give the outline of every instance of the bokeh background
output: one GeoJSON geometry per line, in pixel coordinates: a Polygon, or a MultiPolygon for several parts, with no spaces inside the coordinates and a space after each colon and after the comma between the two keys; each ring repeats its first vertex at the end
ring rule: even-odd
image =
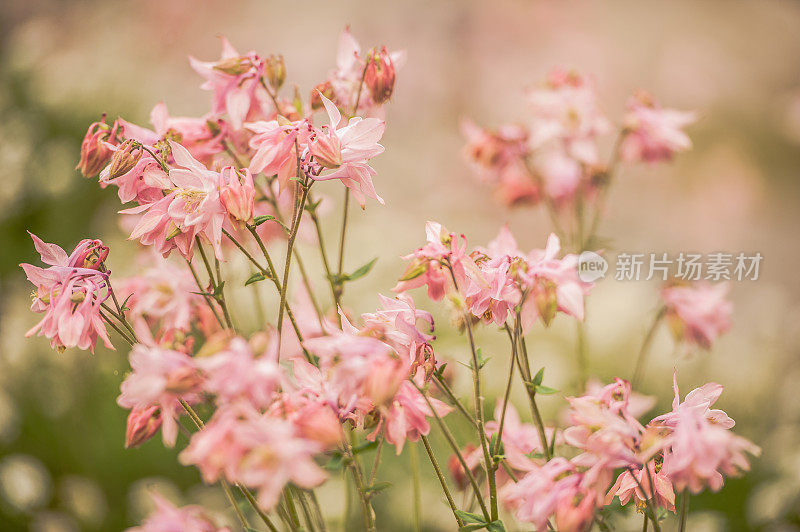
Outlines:
{"type": "MultiPolygon", "coordinates": [[[[669,408],[672,367],[677,367],[684,392],[711,379],[727,387],[719,404],[737,421],[737,432],[764,447],[749,476],[729,481],[721,493],[693,497],[690,530],[800,530],[800,362],[798,358],[800,181],[800,3],[763,0],[650,3],[496,0],[372,2],[137,0],[4,0],[0,5],[0,364],[0,529],[37,531],[120,530],[137,522],[148,508],[146,492],[155,487],[177,502],[202,502],[222,512],[225,504],[156,440],[132,452],[123,450],[125,414],[114,402],[127,365],[124,352],[51,352],[47,340],[22,338],[37,319],[27,309],[30,289],[17,263],[36,260],[26,230],[67,247],[90,235],[112,244],[111,270],[128,274],[134,250],[115,217],[119,200],[73,170],[86,126],[103,112],[144,124],[154,103],[165,101],[174,115],[199,115],[206,112],[209,97],[186,61],[187,53],[206,60],[219,56],[217,34],[225,34],[241,50],[285,54],[290,80],[306,92],[333,67],[338,34],[347,23],[365,47],[383,43],[409,52],[387,115],[386,153],[376,160],[376,185],[387,206],[372,204],[352,217],[349,267],[380,257],[371,276],[348,288],[347,303],[359,313],[376,307],[376,292],[388,292],[403,267],[398,257],[423,242],[423,222],[432,218],[484,245],[508,221],[524,249],[543,246],[548,230],[547,217],[537,209],[507,210],[491,199],[491,192],[476,182],[460,155],[459,119],[467,115],[486,125],[525,120],[524,87],[540,80],[551,67],[564,66],[595,75],[608,117],[618,120],[628,94],[644,87],[669,107],[699,110],[702,119],[689,129],[696,148],[665,168],[625,167],[612,192],[603,234],[611,238],[611,249],[642,252],[760,252],[765,256],[759,281],[733,283],[734,327],[711,352],[677,359],[666,330],[657,336],[644,390],[659,397],[659,409],[669,408]]],[[[602,280],[590,299],[587,322],[591,371],[602,379],[630,375],[636,351],[657,304],[657,284],[602,280]]],[[[574,325],[564,319],[530,337],[539,364],[547,365],[547,383],[574,394],[574,325]]],[[[375,501],[386,530],[410,528],[411,501],[407,453],[383,466],[394,490],[375,501]]],[[[423,462],[424,528],[444,531],[451,525],[431,471],[423,462]]],[[[486,352],[497,354],[489,398],[500,392],[504,348],[496,332],[487,329],[479,336],[486,352]]],[[[448,317],[439,311],[439,357],[465,357],[463,340],[448,330],[448,317]]],[[[323,504],[334,517],[341,511],[340,484],[334,482],[320,492],[323,504]]],[[[559,395],[545,399],[546,414],[554,420],[564,402],[559,395]]],[[[620,530],[635,529],[641,522],[627,510],[620,519],[620,530]]],[[[330,202],[339,203],[341,190],[329,185],[330,202]]],[[[251,315],[243,297],[237,313],[251,315]]],[[[332,238],[338,222],[333,216],[328,228],[332,238]]],[[[455,383],[466,390],[468,378],[455,383]]]]}

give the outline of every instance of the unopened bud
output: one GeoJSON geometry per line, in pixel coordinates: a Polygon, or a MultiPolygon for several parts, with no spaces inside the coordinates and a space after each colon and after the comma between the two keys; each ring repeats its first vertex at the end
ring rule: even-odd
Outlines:
{"type": "Polygon", "coordinates": [[[319,110],[323,107],[323,103],[320,94],[333,101],[334,99],[334,92],[333,87],[330,81],[326,81],[319,84],[312,90],[310,98],[310,104],[313,111],[319,110]]]}
{"type": "Polygon", "coordinates": [[[158,430],[162,424],[162,420],[159,407],[154,406],[143,409],[135,409],[130,412],[127,421],[125,445],[126,448],[134,448],[148,441],[158,430]]]}
{"type": "Polygon", "coordinates": [[[108,180],[112,180],[124,175],[134,168],[141,158],[143,153],[143,149],[141,143],[130,139],[123,142],[111,158],[108,180]]]}
{"type": "Polygon", "coordinates": [[[92,240],[86,239],[81,242],[76,250],[77,252],[70,261],[70,265],[89,269],[100,270],[104,268],[104,262],[108,256],[109,252],[109,248],[104,245],[102,241],[96,239],[92,240]]]}
{"type": "Polygon", "coordinates": [[[276,91],[282,87],[286,77],[286,69],[283,57],[282,55],[270,55],[265,62],[265,75],[271,87],[276,91]]]}
{"type": "Polygon", "coordinates": [[[541,280],[534,290],[533,297],[540,316],[545,326],[549,325],[555,317],[558,309],[556,290],[556,285],[552,281],[546,280],[541,280]]]}
{"type": "Polygon", "coordinates": [[[222,183],[220,190],[220,195],[222,203],[230,216],[235,220],[246,222],[250,221],[253,217],[255,193],[254,181],[250,170],[246,168],[240,171],[233,167],[229,166],[221,170],[222,183]]]}
{"type": "Polygon", "coordinates": [[[367,60],[364,82],[370,92],[373,102],[377,104],[381,104],[389,100],[392,94],[395,82],[395,69],[393,63],[389,54],[384,45],[379,52],[372,51],[367,60]]]}
{"type": "Polygon", "coordinates": [[[105,122],[105,114],[100,121],[93,123],[89,128],[81,144],[80,157],[80,161],[76,167],[85,177],[90,178],[98,175],[107,164],[113,154],[112,149],[105,143],[111,137],[111,130],[105,122]]]}

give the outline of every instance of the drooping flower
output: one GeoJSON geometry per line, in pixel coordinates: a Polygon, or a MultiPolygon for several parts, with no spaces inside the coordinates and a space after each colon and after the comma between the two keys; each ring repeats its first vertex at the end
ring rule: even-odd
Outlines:
{"type": "Polygon", "coordinates": [[[702,282],[689,285],[676,285],[664,287],[660,293],[667,310],[666,319],[676,339],[685,342],[689,345],[696,345],[704,349],[709,349],[720,335],[727,331],[731,325],[732,304],[727,298],[730,286],[725,283],[713,284],[702,282]]]}
{"type": "Polygon", "coordinates": [[[125,442],[125,448],[132,448],[137,447],[150,439],[159,429],[162,423],[162,419],[160,413],[160,408],[157,404],[146,408],[136,408],[132,409],[127,418],[125,442]]]}
{"type": "Polygon", "coordinates": [[[116,122],[112,128],[107,124],[105,114],[100,121],[91,124],[81,144],[80,159],[76,169],[80,170],[84,177],[91,178],[97,176],[108,163],[111,158],[113,151],[108,143],[114,140],[116,136],[117,126],[116,122]]]}
{"type": "Polygon", "coordinates": [[[625,505],[634,497],[637,510],[643,511],[648,501],[652,499],[655,506],[671,512],[675,512],[675,493],[671,482],[661,464],[654,460],[647,463],[647,470],[644,466],[637,471],[624,470],[618,477],[615,483],[610,489],[606,497],[605,503],[610,504],[614,497],[618,497],[621,505],[625,505]]]}
{"type": "Polygon", "coordinates": [[[218,410],[204,428],[193,435],[189,445],[180,455],[181,463],[197,465],[206,483],[212,483],[222,478],[257,490],[259,506],[267,512],[275,507],[285,486],[290,482],[299,487],[308,489],[316,487],[326,479],[326,475],[313,460],[313,455],[322,449],[317,442],[301,437],[292,422],[257,412],[251,405],[239,403],[218,410]]]}
{"type": "Polygon", "coordinates": [[[207,81],[200,88],[213,91],[212,113],[216,114],[227,113],[234,131],[241,129],[244,122],[266,118],[271,110],[267,101],[267,96],[260,84],[261,77],[264,75],[265,61],[253,51],[243,55],[239,53],[226,38],[222,37],[222,55],[218,61],[206,62],[200,61],[190,56],[189,60],[193,69],[207,81]]]}
{"type": "Polygon", "coordinates": [[[118,404],[124,408],[142,410],[155,406],[159,408],[161,413],[163,441],[167,446],[174,446],[177,437],[179,412],[183,410],[179,400],[192,404],[198,400],[202,384],[202,377],[193,358],[183,353],[167,349],[136,344],[129,355],[132,371],[121,384],[121,393],[117,400],[118,404]]]}
{"type": "Polygon", "coordinates": [[[155,504],[155,509],[140,526],[130,528],[125,532],[231,532],[227,527],[221,528],[216,526],[209,516],[205,515],[205,511],[202,507],[192,505],[179,508],[157,494],[153,492],[151,496],[155,504]]]}
{"type": "Polygon", "coordinates": [[[101,313],[102,305],[110,296],[108,284],[108,274],[101,270],[109,249],[99,240],[83,239],[69,256],[62,248],[55,244],[46,243],[29,232],[42,261],[50,268],[43,268],[24,263],[20,265],[24,270],[29,281],[36,287],[31,308],[35,312],[44,314],[42,320],[25,334],[27,338],[37,333],[51,339],[51,347],[62,351],[69,346],[94,351],[98,338],[103,340],[104,346],[113,349],[101,313]]]}
{"type": "Polygon", "coordinates": [[[690,149],[692,145],[690,138],[682,129],[696,121],[696,113],[661,108],[652,98],[649,94],[641,92],[631,97],[628,102],[628,111],[624,119],[625,136],[619,148],[621,159],[630,162],[657,162],[672,159],[674,154],[690,149]]]}
{"type": "Polygon", "coordinates": [[[255,188],[252,173],[246,168],[240,171],[233,167],[229,166],[222,169],[220,173],[221,184],[220,191],[220,195],[222,203],[231,219],[240,222],[246,223],[252,220],[254,212],[255,188]]]}

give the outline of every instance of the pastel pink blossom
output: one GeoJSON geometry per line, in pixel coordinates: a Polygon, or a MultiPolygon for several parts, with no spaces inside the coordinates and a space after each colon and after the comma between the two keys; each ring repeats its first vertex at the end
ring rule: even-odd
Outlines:
{"type": "Polygon", "coordinates": [[[155,202],[120,211],[124,214],[139,214],[144,213],[130,235],[129,239],[139,239],[143,245],[151,245],[166,257],[176,247],[186,259],[192,259],[196,236],[201,236],[210,243],[217,259],[224,259],[221,244],[223,227],[227,213],[220,196],[220,175],[208,169],[191,156],[187,150],[176,142],[168,141],[175,161],[180,167],[170,169],[169,178],[174,188],[170,193],[155,202]]]}
{"type": "MultiPolygon", "coordinates": [[[[416,387],[409,381],[403,381],[389,406],[381,411],[384,436],[388,443],[395,445],[397,455],[401,454],[405,441],[418,441],[420,435],[427,435],[430,431],[430,425],[427,418],[434,416],[434,412],[441,418],[453,410],[450,406],[434,398],[425,399],[416,387]],[[427,405],[429,400],[431,405],[427,405]]],[[[379,435],[380,425],[368,438],[373,439],[379,435]]]]}
{"type": "Polygon", "coordinates": [[[329,116],[329,127],[316,132],[317,138],[309,140],[309,146],[312,154],[324,153],[326,157],[320,164],[333,172],[312,176],[317,180],[325,180],[338,179],[351,190],[360,205],[364,208],[366,196],[384,204],[383,200],[375,191],[372,178],[377,172],[367,163],[370,159],[382,153],[385,149],[378,142],[384,134],[385,122],[376,118],[352,117],[345,126],[339,127],[342,117],[335,104],[323,95],[319,94],[329,116]],[[326,152],[316,148],[325,142],[326,152]],[[336,141],[326,141],[334,136],[336,141]]]}
{"type": "Polygon", "coordinates": [[[274,399],[274,394],[279,390],[284,374],[274,357],[267,353],[256,356],[248,342],[242,338],[238,337],[231,340],[226,348],[210,356],[198,359],[197,364],[203,371],[205,375],[204,390],[215,395],[218,405],[244,400],[258,408],[266,408],[274,399]]]}
{"type": "Polygon", "coordinates": [[[624,120],[625,136],[619,148],[621,158],[626,161],[633,162],[641,161],[646,162],[657,162],[671,159],[675,153],[685,151],[691,148],[692,144],[690,138],[682,129],[696,121],[696,114],[692,112],[687,112],[661,108],[652,98],[649,94],[641,93],[630,98],[627,105],[628,110],[624,120]]]}
{"type": "Polygon", "coordinates": [[[425,349],[436,337],[423,331],[416,325],[420,320],[429,332],[433,332],[434,326],[433,316],[428,312],[418,309],[410,295],[401,294],[394,298],[389,298],[380,294],[378,295],[382,308],[373,313],[366,313],[361,316],[366,328],[373,330],[399,354],[405,356],[409,363],[423,364],[424,360],[419,359],[426,354],[425,349]]]}
{"type": "Polygon", "coordinates": [[[577,73],[554,69],[549,75],[545,83],[529,90],[527,94],[528,102],[533,115],[531,122],[531,146],[536,150],[550,143],[559,143],[570,157],[589,165],[598,163],[597,137],[606,134],[611,126],[599,108],[593,80],[577,73]]]}
{"type": "Polygon", "coordinates": [[[60,350],[71,347],[94,351],[98,339],[102,339],[105,346],[113,350],[101,313],[101,306],[110,296],[107,273],[100,271],[109,249],[98,240],[83,239],[69,256],[62,248],[55,244],[46,243],[29,232],[42,261],[50,267],[43,268],[24,263],[20,265],[25,272],[28,279],[35,287],[31,311],[45,314],[41,321],[26,333],[26,338],[36,334],[50,338],[52,348],[60,350]]]}
{"type": "Polygon", "coordinates": [[[260,82],[264,74],[265,63],[263,59],[254,52],[242,55],[222,36],[222,55],[218,61],[206,62],[200,61],[190,56],[189,60],[192,68],[206,80],[200,88],[213,91],[212,113],[216,114],[227,113],[234,131],[241,129],[244,122],[264,116],[272,110],[267,102],[267,96],[260,82]]]}
{"type": "Polygon", "coordinates": [[[654,461],[647,462],[647,469],[643,467],[636,471],[632,472],[628,470],[622,472],[606,495],[605,504],[610,504],[614,497],[618,497],[621,505],[626,505],[634,497],[637,510],[643,511],[648,500],[652,500],[655,506],[675,513],[675,495],[672,483],[662,466],[654,461]]]}
{"type": "Polygon", "coordinates": [[[709,349],[720,335],[727,331],[731,325],[732,304],[727,298],[730,286],[725,283],[713,284],[701,282],[688,285],[667,286],[661,290],[661,297],[666,309],[666,319],[676,339],[685,342],[689,345],[696,345],[704,349],[709,349]]]}
{"type": "Polygon", "coordinates": [[[564,458],[557,456],[542,466],[536,466],[516,483],[511,482],[506,484],[500,493],[501,499],[519,521],[532,524],[539,531],[549,530],[549,520],[553,519],[556,530],[568,530],[577,532],[588,530],[593,522],[594,511],[598,505],[598,496],[587,484],[587,479],[584,474],[578,472],[576,466],[564,458]]]}
{"type": "Polygon", "coordinates": [[[318,443],[299,436],[295,425],[289,421],[261,414],[248,405],[239,404],[217,411],[204,428],[193,435],[189,445],[180,455],[181,463],[197,465],[206,483],[213,483],[221,478],[256,489],[259,506],[268,512],[275,507],[284,488],[290,482],[301,488],[310,489],[324,482],[327,477],[312,458],[321,448],[318,443]]]}
{"type": "Polygon", "coordinates": [[[254,211],[255,189],[253,177],[249,169],[246,168],[241,171],[229,166],[222,169],[220,173],[220,196],[222,203],[231,219],[240,222],[250,222],[253,218],[254,211]]]}
{"type": "Polygon", "coordinates": [[[118,197],[123,204],[132,201],[140,203],[147,203],[156,201],[162,197],[165,190],[171,186],[168,176],[160,164],[151,153],[160,154],[158,149],[148,145],[148,150],[144,150],[143,143],[134,139],[129,139],[119,145],[113,145],[109,144],[109,148],[113,153],[110,164],[99,173],[99,184],[104,188],[112,185],[118,187],[118,197]],[[116,164],[124,159],[125,164],[116,164]]]}
{"type": "Polygon", "coordinates": [[[125,447],[130,448],[137,447],[150,439],[160,429],[162,422],[159,406],[156,405],[145,408],[139,409],[132,409],[127,418],[125,442],[125,447]]]}
{"type": "Polygon", "coordinates": [[[113,153],[113,151],[109,145],[109,141],[115,140],[117,133],[117,122],[111,128],[106,122],[105,113],[100,121],[92,123],[87,131],[81,144],[80,159],[76,169],[79,169],[84,176],[88,178],[94,177],[100,173],[109,161],[113,153]]]}
{"type": "Polygon", "coordinates": [[[163,440],[166,445],[174,446],[178,431],[178,418],[182,409],[179,399],[191,403],[198,401],[202,383],[202,377],[193,358],[178,351],[135,344],[129,356],[132,371],[121,384],[121,393],[117,400],[118,404],[124,408],[142,410],[157,405],[161,411],[163,440]]]}
{"type": "Polygon", "coordinates": [[[298,159],[301,158],[309,137],[313,134],[313,125],[306,119],[291,122],[274,120],[253,122],[246,125],[247,129],[254,134],[248,144],[255,152],[250,162],[249,169],[254,175],[260,173],[270,176],[276,175],[280,192],[289,184],[290,179],[298,176],[298,159]]]}
{"type": "MultiPolygon", "coordinates": [[[[534,453],[544,454],[539,435],[535,426],[529,423],[523,423],[515,407],[510,402],[506,408],[502,434],[503,452],[505,459],[509,466],[518,471],[528,471],[532,469],[534,462],[530,455],[534,453]]],[[[502,401],[497,401],[494,413],[494,420],[487,421],[485,427],[487,435],[491,437],[498,433],[501,418],[503,414],[503,406],[502,401]]],[[[552,441],[554,430],[550,427],[546,427],[545,431],[548,441],[552,441]]]]}
{"type": "Polygon", "coordinates": [[[216,526],[209,516],[205,515],[205,511],[202,507],[192,505],[179,508],[157,494],[152,492],[151,496],[155,505],[155,510],[144,521],[140,526],[127,529],[127,532],[231,532],[227,527],[221,528],[216,526]]]}

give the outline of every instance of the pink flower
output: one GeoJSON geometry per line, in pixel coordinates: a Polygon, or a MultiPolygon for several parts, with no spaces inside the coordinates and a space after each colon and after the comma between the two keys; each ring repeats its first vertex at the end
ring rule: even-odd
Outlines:
{"type": "Polygon", "coordinates": [[[192,68],[206,80],[201,88],[213,91],[212,113],[217,114],[227,112],[234,130],[241,129],[244,121],[266,115],[265,111],[268,107],[265,91],[260,84],[260,80],[264,73],[265,64],[263,59],[254,52],[250,52],[245,55],[240,55],[227,39],[221,37],[223,50],[220,60],[213,62],[202,62],[193,57],[189,58],[192,68]]]}
{"type": "Polygon", "coordinates": [[[194,360],[186,354],[172,350],[136,344],[128,357],[133,371],[121,384],[121,393],[117,400],[118,404],[124,408],[143,410],[156,405],[161,411],[163,440],[166,445],[173,446],[177,438],[179,413],[182,409],[179,399],[192,403],[198,400],[202,382],[202,378],[194,360]]]}
{"type": "Polygon", "coordinates": [[[146,151],[140,141],[132,139],[128,139],[119,145],[109,147],[113,152],[110,163],[99,175],[100,186],[104,188],[110,185],[118,186],[118,197],[123,204],[134,200],[140,203],[155,202],[163,196],[163,191],[171,186],[167,174],[162,168],[160,163],[149,152],[158,153],[157,148],[146,151]]]}
{"type": "MultiPolygon", "coordinates": [[[[434,413],[426,400],[413,384],[404,380],[388,408],[381,409],[382,421],[384,428],[384,436],[387,442],[395,445],[397,455],[401,454],[405,441],[418,441],[420,435],[427,435],[430,431],[430,425],[426,417],[433,417],[434,413]]],[[[452,411],[451,407],[434,398],[428,398],[437,416],[441,417],[452,411]]],[[[381,429],[380,425],[368,438],[373,439],[377,437],[381,429]]]]}
{"type": "Polygon", "coordinates": [[[379,51],[374,50],[368,54],[366,69],[364,73],[364,83],[372,99],[375,104],[382,104],[389,100],[392,94],[395,82],[395,68],[391,56],[384,45],[379,51]]]}
{"type": "MultiPolygon", "coordinates": [[[[509,466],[519,471],[530,471],[534,463],[530,456],[533,453],[544,453],[537,429],[529,423],[523,423],[515,407],[510,402],[507,406],[503,426],[502,440],[505,458],[509,466]]],[[[495,420],[488,421],[485,426],[487,435],[491,437],[497,433],[502,415],[502,401],[498,401],[495,408],[494,415],[495,420]]],[[[553,436],[553,428],[546,428],[546,435],[549,442],[553,436]]]]}
{"type": "Polygon", "coordinates": [[[668,511],[675,512],[675,496],[672,484],[661,464],[654,460],[647,463],[647,470],[643,467],[634,473],[628,470],[622,472],[618,477],[615,483],[609,490],[605,500],[605,504],[610,504],[615,496],[619,498],[620,504],[624,506],[633,498],[635,498],[637,510],[643,511],[649,499],[653,499],[656,507],[664,508],[668,511]],[[655,490],[655,498],[651,495],[655,490]],[[644,488],[644,493],[640,487],[644,488]]]}
{"type": "Polygon", "coordinates": [[[628,112],[624,118],[625,136],[620,147],[620,155],[623,160],[631,162],[641,161],[648,162],[657,162],[671,159],[675,153],[685,151],[691,148],[692,144],[690,139],[682,129],[696,121],[696,113],[661,108],[648,93],[639,93],[628,100],[628,112]]]}
{"type": "Polygon", "coordinates": [[[311,489],[325,481],[326,475],[314,462],[313,455],[321,449],[318,443],[300,437],[294,424],[289,421],[260,414],[248,405],[238,404],[217,411],[204,428],[193,435],[189,445],[180,455],[181,463],[198,465],[205,482],[212,483],[223,477],[232,483],[239,483],[258,490],[258,501],[261,508],[268,511],[275,507],[285,486],[290,482],[301,488],[311,489]]]}
{"type": "Polygon", "coordinates": [[[240,171],[233,167],[229,166],[222,169],[220,173],[221,184],[220,193],[221,200],[230,217],[234,220],[247,223],[253,219],[255,192],[253,177],[249,169],[245,168],[244,170],[240,171]]]}
{"type": "Polygon", "coordinates": [[[107,347],[113,349],[101,313],[101,304],[111,296],[108,287],[108,274],[99,271],[109,251],[100,240],[82,240],[69,256],[59,245],[46,243],[29,232],[42,261],[50,268],[43,268],[27,264],[20,264],[29,280],[36,288],[31,309],[38,313],[44,313],[43,319],[25,334],[27,338],[37,333],[51,339],[51,347],[62,351],[69,346],[93,351],[99,337],[107,347]]]}
{"type": "Polygon", "coordinates": [[[156,405],[141,409],[132,409],[127,419],[127,424],[125,442],[125,447],[130,448],[137,447],[150,439],[160,429],[162,422],[159,406],[156,405]]]}
{"type": "Polygon", "coordinates": [[[323,167],[333,169],[331,173],[312,176],[317,180],[339,179],[344,185],[350,189],[363,208],[367,196],[383,204],[383,200],[375,191],[371,178],[377,173],[367,162],[384,151],[384,147],[378,143],[385,130],[385,121],[374,118],[352,117],[344,127],[338,127],[342,116],[334,103],[324,96],[320,95],[329,117],[329,127],[316,132],[317,139],[310,140],[309,146],[312,154],[316,156],[323,155],[322,160],[318,163],[323,167]]]}
{"type": "Polygon", "coordinates": [[[749,464],[745,452],[758,457],[760,448],[744,438],[738,436],[729,431],[735,423],[723,411],[710,408],[721,394],[722,386],[710,383],[687,394],[685,402],[681,403],[675,375],[673,381],[675,392],[672,412],[656,418],[650,424],[657,429],[662,428],[667,429],[669,446],[664,454],[664,470],[678,491],[688,489],[694,493],[700,492],[707,486],[713,491],[719,490],[724,482],[723,475],[736,476],[742,471],[749,470],[749,464]]]}
{"type": "Polygon", "coordinates": [[[709,350],[716,339],[730,328],[731,324],[732,304],[727,299],[729,284],[723,283],[713,285],[705,282],[688,285],[668,286],[662,289],[661,296],[667,310],[666,318],[675,337],[680,341],[709,350]]]}
{"type": "Polygon", "coordinates": [[[208,169],[192,157],[186,149],[176,142],[169,141],[175,162],[183,168],[172,168],[169,173],[169,178],[175,188],[168,194],[157,201],[121,211],[124,214],[137,214],[144,213],[130,235],[129,239],[139,239],[143,245],[151,245],[166,257],[176,247],[186,259],[192,259],[196,236],[201,236],[211,243],[217,258],[223,259],[221,244],[223,227],[227,213],[220,196],[220,175],[208,169]]]}
{"type": "Polygon", "coordinates": [[[198,359],[197,364],[204,372],[206,376],[204,390],[216,396],[218,405],[244,399],[257,408],[266,408],[274,399],[275,392],[279,389],[283,374],[282,370],[270,355],[255,356],[251,347],[246,340],[237,337],[231,340],[227,348],[210,356],[198,359]]]}
{"type": "Polygon", "coordinates": [[[202,506],[187,506],[179,508],[154,492],[151,496],[155,504],[155,511],[148,516],[140,526],[127,529],[128,532],[230,532],[229,528],[218,528],[210,518],[205,515],[202,506]]]}
{"type": "Polygon", "coordinates": [[[600,110],[593,81],[574,72],[555,70],[550,73],[546,82],[541,86],[528,90],[528,101],[533,114],[531,125],[531,145],[533,149],[538,149],[549,143],[555,142],[563,147],[569,157],[590,165],[598,163],[598,152],[595,139],[609,130],[609,123],[600,110]]]}
{"type": "MultiPolygon", "coordinates": [[[[288,185],[291,178],[297,177],[298,159],[302,157],[308,139],[313,133],[313,127],[308,120],[304,119],[293,122],[279,121],[258,121],[246,124],[246,128],[255,134],[249,141],[249,146],[256,151],[251,160],[249,168],[253,174],[263,173],[269,176],[276,175],[279,185],[279,193],[288,185]]],[[[304,161],[299,161],[302,166],[304,161]]]]}
{"type": "Polygon", "coordinates": [[[434,325],[432,314],[416,308],[414,301],[408,294],[402,294],[394,298],[389,298],[379,294],[382,308],[373,313],[362,314],[361,318],[368,329],[376,331],[397,353],[405,356],[409,363],[421,364],[425,362],[419,359],[426,347],[435,337],[420,330],[417,326],[417,322],[421,319],[429,331],[433,333],[434,325]]]}
{"type": "Polygon", "coordinates": [[[507,483],[500,493],[501,499],[519,521],[532,524],[541,532],[549,529],[548,521],[552,518],[556,529],[561,530],[579,531],[588,530],[592,523],[594,512],[598,504],[598,496],[587,484],[587,477],[578,471],[572,463],[561,457],[556,457],[542,466],[536,466],[516,483],[507,483]]]}

